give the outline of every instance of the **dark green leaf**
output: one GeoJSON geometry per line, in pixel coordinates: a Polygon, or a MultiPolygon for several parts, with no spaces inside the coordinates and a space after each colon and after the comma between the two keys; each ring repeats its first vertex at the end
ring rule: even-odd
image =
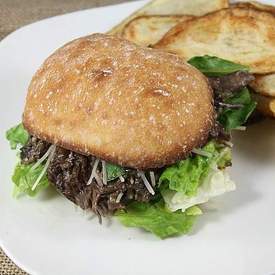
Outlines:
{"type": "Polygon", "coordinates": [[[125,171],[121,166],[113,165],[115,164],[106,163],[107,179],[109,181],[113,180],[121,176],[125,175],[126,172],[125,171]]]}
{"type": "Polygon", "coordinates": [[[194,215],[188,215],[180,211],[172,212],[166,209],[164,205],[163,201],[155,204],[136,202],[131,203],[127,208],[126,212],[124,211],[118,211],[116,214],[121,223],[129,227],[139,227],[151,232],[161,238],[165,238],[176,235],[187,234],[191,229],[196,218],[194,215]]]}
{"type": "Polygon", "coordinates": [[[18,145],[22,145],[22,146],[26,144],[29,138],[29,134],[28,133],[24,128],[22,124],[20,124],[10,129],[6,132],[6,137],[10,144],[11,149],[16,149],[18,145]]]}
{"type": "Polygon", "coordinates": [[[217,57],[205,55],[206,56],[199,56],[191,58],[188,62],[190,64],[195,67],[199,70],[204,74],[208,76],[220,76],[232,73],[239,71],[248,71],[249,69],[248,67],[225,60],[217,57]]]}
{"type": "Polygon", "coordinates": [[[238,109],[233,109],[225,108],[220,114],[218,118],[219,121],[229,133],[230,129],[231,130],[236,128],[244,124],[247,120],[256,107],[256,103],[251,97],[249,90],[246,87],[232,97],[226,100],[225,103],[234,104],[241,104],[244,106],[238,109]]]}
{"type": "Polygon", "coordinates": [[[43,165],[39,165],[36,169],[31,169],[33,165],[30,165],[18,164],[15,169],[12,179],[15,185],[14,190],[14,196],[18,196],[20,194],[26,194],[33,197],[37,194],[43,189],[49,186],[49,182],[45,173],[45,175],[44,175],[35,189],[36,190],[32,190],[32,188],[37,178],[38,178],[42,171],[44,167],[43,165]]]}

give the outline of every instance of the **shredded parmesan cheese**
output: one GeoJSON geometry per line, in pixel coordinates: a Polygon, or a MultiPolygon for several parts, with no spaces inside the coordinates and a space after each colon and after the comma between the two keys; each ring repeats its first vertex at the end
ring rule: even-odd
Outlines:
{"type": "Polygon", "coordinates": [[[212,154],[201,149],[197,149],[195,148],[191,151],[195,154],[200,155],[206,157],[210,157],[208,158],[212,157],[212,154]]]}
{"type": "Polygon", "coordinates": [[[90,185],[91,184],[93,179],[95,178],[97,174],[96,170],[98,166],[99,162],[99,159],[96,159],[94,163],[94,164],[91,175],[87,183],[87,185],[90,185]]]}
{"type": "Polygon", "coordinates": [[[116,203],[119,203],[122,197],[123,197],[123,193],[122,192],[120,193],[119,194],[116,199],[116,203]]]}
{"type": "Polygon", "coordinates": [[[233,147],[233,143],[229,141],[223,141],[223,143],[231,148],[233,147]]]}
{"type": "Polygon", "coordinates": [[[50,154],[52,152],[53,148],[54,145],[51,145],[43,156],[31,167],[31,170],[35,170],[39,165],[45,161],[50,154]]]}
{"type": "Polygon", "coordinates": [[[119,178],[121,182],[125,182],[125,180],[123,176],[119,176],[119,178]]]}
{"type": "Polygon", "coordinates": [[[106,166],[106,162],[102,160],[101,163],[102,161],[102,168],[103,182],[104,185],[107,185],[107,175],[106,166]]]}
{"type": "Polygon", "coordinates": [[[234,130],[245,131],[246,129],[246,127],[244,126],[240,126],[235,128],[234,129],[234,130]]]}
{"type": "Polygon", "coordinates": [[[147,179],[144,173],[145,172],[139,171],[138,173],[142,179],[144,183],[145,186],[149,192],[150,193],[153,195],[155,194],[155,191],[154,190],[147,179]]]}
{"type": "Polygon", "coordinates": [[[49,156],[45,165],[42,171],[36,180],[32,187],[32,191],[34,191],[38,185],[45,173],[52,159],[53,159],[56,148],[56,145],[51,145],[51,146],[48,151],[50,150],[49,156]]]}
{"type": "Polygon", "coordinates": [[[150,178],[152,186],[155,187],[156,184],[155,175],[153,171],[149,171],[151,172],[148,174],[150,174],[150,178]]]}

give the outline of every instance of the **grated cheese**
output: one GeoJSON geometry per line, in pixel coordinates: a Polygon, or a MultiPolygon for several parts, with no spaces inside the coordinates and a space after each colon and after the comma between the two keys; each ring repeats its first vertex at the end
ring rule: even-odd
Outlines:
{"type": "Polygon", "coordinates": [[[107,185],[107,174],[106,167],[106,163],[103,159],[101,162],[102,162],[102,168],[103,182],[104,185],[107,185]]]}
{"type": "Polygon", "coordinates": [[[48,151],[50,150],[49,156],[45,165],[42,171],[36,180],[32,187],[32,191],[34,191],[38,185],[45,173],[52,159],[53,159],[56,148],[56,145],[51,145],[50,149],[48,151]]]}
{"type": "Polygon", "coordinates": [[[212,154],[201,149],[197,149],[195,148],[191,151],[195,154],[200,155],[206,157],[210,157],[208,158],[212,157],[212,154]]]}
{"type": "Polygon", "coordinates": [[[149,192],[150,193],[153,195],[155,194],[155,191],[154,190],[147,179],[144,173],[145,172],[139,171],[138,173],[142,179],[144,183],[145,186],[149,192]]]}
{"type": "Polygon", "coordinates": [[[43,156],[31,167],[31,171],[36,169],[41,163],[43,163],[50,154],[52,152],[53,148],[54,145],[51,145],[43,156]]]}
{"type": "Polygon", "coordinates": [[[124,194],[123,193],[122,191],[121,193],[119,193],[116,199],[116,203],[119,203],[124,194]]]}
{"type": "Polygon", "coordinates": [[[123,176],[119,176],[119,178],[121,182],[125,182],[125,180],[123,176]]]}
{"type": "Polygon", "coordinates": [[[93,179],[95,178],[97,174],[96,170],[98,166],[99,162],[99,159],[96,159],[94,163],[94,164],[91,175],[87,183],[87,185],[90,185],[91,184],[93,179]]]}
{"type": "Polygon", "coordinates": [[[156,185],[155,175],[153,171],[151,171],[149,172],[150,176],[151,183],[153,187],[156,185]]]}

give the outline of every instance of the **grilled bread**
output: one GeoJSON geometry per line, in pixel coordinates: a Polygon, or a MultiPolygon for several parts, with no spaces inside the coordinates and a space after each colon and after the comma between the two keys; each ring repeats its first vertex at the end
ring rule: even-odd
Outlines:
{"type": "Polygon", "coordinates": [[[259,2],[254,1],[240,0],[236,3],[230,5],[232,6],[244,8],[256,8],[265,11],[273,13],[275,13],[275,7],[270,5],[263,4],[259,2]]]}
{"type": "Polygon", "coordinates": [[[177,25],[168,32],[154,47],[159,48],[178,55],[187,60],[194,56],[203,55],[207,54],[220,57],[238,63],[249,66],[252,73],[264,74],[266,73],[275,72],[275,15],[269,12],[262,11],[255,8],[247,8],[233,7],[228,9],[224,9],[207,15],[182,22],[177,25]]]}
{"type": "Polygon", "coordinates": [[[151,16],[141,16],[134,19],[128,23],[125,27],[122,32],[122,37],[139,45],[143,46],[147,46],[152,45],[158,42],[163,36],[163,35],[180,22],[193,18],[192,16],[176,15],[172,16],[158,15],[151,16]]]}
{"type": "Polygon", "coordinates": [[[118,25],[113,28],[109,31],[109,34],[116,34],[121,35],[124,28],[130,21],[137,17],[144,15],[201,15],[227,7],[229,7],[228,0],[172,0],[153,0],[131,15],[124,20],[118,25]]]}

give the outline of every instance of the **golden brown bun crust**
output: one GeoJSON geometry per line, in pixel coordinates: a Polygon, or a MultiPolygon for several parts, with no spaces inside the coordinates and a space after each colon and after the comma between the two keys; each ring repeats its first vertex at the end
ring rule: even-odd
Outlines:
{"type": "Polygon", "coordinates": [[[213,96],[207,80],[199,71],[187,64],[177,56],[157,50],[139,47],[126,40],[113,36],[98,34],[94,34],[73,41],[65,45],[48,58],[34,76],[29,87],[23,118],[24,125],[29,132],[48,142],[56,144],[73,151],[94,155],[104,160],[124,166],[140,169],[146,169],[165,166],[185,157],[195,147],[202,145],[206,140],[214,119],[213,96]]]}

